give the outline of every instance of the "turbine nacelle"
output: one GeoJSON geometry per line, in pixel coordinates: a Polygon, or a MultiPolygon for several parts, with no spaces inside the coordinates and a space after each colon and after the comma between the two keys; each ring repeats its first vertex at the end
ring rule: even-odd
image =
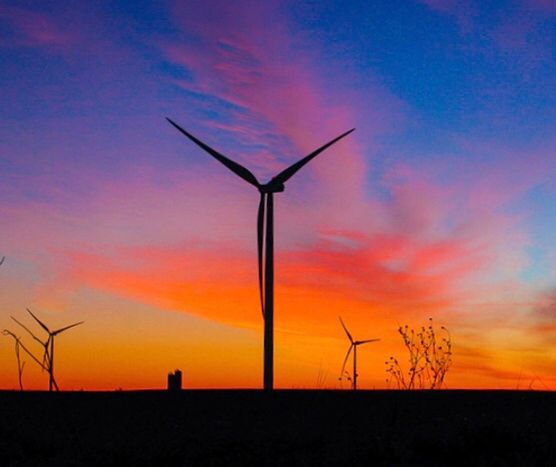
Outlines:
{"type": "Polygon", "coordinates": [[[259,185],[259,191],[262,193],[272,193],[283,192],[285,189],[285,185],[281,182],[273,178],[267,183],[263,185],[259,185]]]}

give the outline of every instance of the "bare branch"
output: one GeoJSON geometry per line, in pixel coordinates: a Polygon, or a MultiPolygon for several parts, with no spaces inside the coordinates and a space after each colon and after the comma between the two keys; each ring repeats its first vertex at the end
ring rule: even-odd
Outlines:
{"type": "Polygon", "coordinates": [[[407,374],[402,369],[397,359],[392,357],[384,363],[387,365],[386,372],[390,375],[387,380],[388,385],[395,380],[399,389],[438,389],[442,387],[447,373],[452,363],[452,343],[450,333],[443,325],[441,329],[447,335],[440,340],[437,336],[433,324],[432,318],[429,318],[429,324],[425,329],[424,325],[420,330],[409,329],[406,325],[397,329],[409,354],[407,374]]]}
{"type": "Polygon", "coordinates": [[[30,350],[29,351],[21,341],[21,339],[8,329],[4,329],[2,333],[7,336],[10,336],[18,342],[19,346],[44,370],[48,371],[48,368],[43,365],[33,354],[30,350]]]}
{"type": "Polygon", "coordinates": [[[27,311],[33,318],[47,333],[51,334],[51,332],[47,326],[40,320],[38,318],[35,314],[34,315],[28,307],[27,309],[27,311]]]}
{"type": "Polygon", "coordinates": [[[15,344],[15,350],[18,368],[18,380],[21,392],[22,391],[24,390],[22,378],[25,365],[26,362],[21,363],[20,352],[20,341],[16,339],[15,344]]]}
{"type": "Polygon", "coordinates": [[[41,341],[39,338],[34,335],[32,331],[31,331],[24,325],[18,320],[12,316],[10,316],[13,321],[14,321],[26,331],[32,338],[38,342],[43,346],[47,345],[46,344],[46,342],[41,341]]]}

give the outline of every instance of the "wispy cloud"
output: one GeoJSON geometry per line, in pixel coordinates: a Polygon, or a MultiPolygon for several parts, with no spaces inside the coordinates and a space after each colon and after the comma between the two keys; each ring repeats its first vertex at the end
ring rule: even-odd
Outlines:
{"type": "Polygon", "coordinates": [[[442,14],[452,16],[456,20],[461,32],[464,33],[468,33],[472,31],[475,25],[473,17],[478,13],[474,0],[416,0],[419,2],[424,4],[432,10],[442,14]]]}
{"type": "Polygon", "coordinates": [[[16,46],[43,47],[47,46],[64,48],[74,44],[79,36],[77,31],[72,25],[61,21],[61,18],[57,17],[50,13],[13,6],[7,5],[3,5],[0,9],[0,21],[6,22],[12,30],[9,40],[4,39],[1,43],[5,46],[16,46]]]}
{"type": "Polygon", "coordinates": [[[533,312],[530,316],[530,320],[528,323],[524,323],[530,331],[536,333],[540,338],[542,343],[549,348],[556,345],[556,288],[539,294],[533,305],[533,312]]]}
{"type": "Polygon", "coordinates": [[[533,10],[537,10],[549,14],[556,13],[556,3],[552,0],[521,0],[521,4],[526,8],[529,8],[533,10]]]}
{"type": "Polygon", "coordinates": [[[497,20],[492,21],[492,11],[488,11],[493,5],[467,0],[417,0],[437,13],[454,18],[458,23],[461,33],[468,36],[474,36],[469,46],[476,49],[482,54],[502,54],[505,61],[518,59],[520,68],[526,67],[525,74],[529,73],[541,64],[551,60],[551,44],[554,39],[554,35],[550,27],[542,25],[556,13],[556,8],[554,2],[550,0],[508,0],[499,7],[504,9],[504,14],[497,16],[497,20]]]}

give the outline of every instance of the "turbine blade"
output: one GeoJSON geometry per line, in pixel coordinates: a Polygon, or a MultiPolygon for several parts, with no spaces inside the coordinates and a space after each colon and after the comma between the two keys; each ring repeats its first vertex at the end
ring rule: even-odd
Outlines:
{"type": "Polygon", "coordinates": [[[5,259],[4,255],[0,260],[0,265],[2,265],[4,263],[5,259]]]}
{"type": "Polygon", "coordinates": [[[12,315],[11,318],[14,321],[25,330],[26,330],[27,333],[31,335],[31,337],[42,345],[44,346],[46,344],[43,342],[32,333],[28,328],[15,318],[12,315]]]}
{"type": "Polygon", "coordinates": [[[319,148],[300,160],[281,172],[272,179],[278,182],[284,183],[290,178],[299,170],[311,160],[326,149],[355,130],[355,127],[332,140],[319,148]]]}
{"type": "Polygon", "coordinates": [[[83,321],[81,321],[59,329],[52,332],[52,336],[54,336],[69,329],[82,324],[85,322],[83,321]]]}
{"type": "Polygon", "coordinates": [[[340,322],[348,338],[353,345],[354,341],[346,326],[343,321],[341,317],[339,317],[340,322]]]}
{"type": "Polygon", "coordinates": [[[241,178],[258,188],[260,185],[256,178],[249,170],[237,163],[229,159],[215,150],[198,139],[175,123],[171,119],[167,118],[168,122],[172,125],[179,131],[196,144],[216,159],[241,178]]]}
{"type": "Polygon", "coordinates": [[[50,331],[48,327],[42,322],[27,308],[28,313],[32,316],[35,320],[44,330],[50,334],[50,331]]]}
{"type": "Polygon", "coordinates": [[[341,372],[340,377],[342,377],[345,371],[345,367],[346,365],[352,350],[354,346],[354,344],[351,344],[348,350],[344,359],[341,372]]]}
{"type": "Polygon", "coordinates": [[[263,255],[264,223],[266,194],[261,192],[259,205],[258,209],[257,224],[257,232],[258,254],[258,273],[259,291],[262,314],[264,320],[265,316],[265,305],[263,285],[263,255]]]}
{"type": "Polygon", "coordinates": [[[381,340],[379,339],[369,339],[367,340],[357,341],[356,344],[357,345],[368,343],[379,341],[381,340]]]}

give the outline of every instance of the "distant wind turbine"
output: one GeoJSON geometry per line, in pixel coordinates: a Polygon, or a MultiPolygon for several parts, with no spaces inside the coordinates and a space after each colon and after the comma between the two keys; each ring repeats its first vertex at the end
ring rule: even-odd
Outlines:
{"type": "MultiPolygon", "coordinates": [[[[13,320],[25,330],[38,342],[44,347],[43,363],[39,363],[49,374],[49,391],[53,391],[54,387],[58,392],[59,388],[54,378],[54,340],[55,336],[69,329],[84,323],[84,320],[52,331],[27,308],[28,312],[33,318],[48,334],[48,338],[44,342],[37,337],[24,325],[15,318],[11,317],[13,320]]],[[[34,359],[38,362],[36,358],[34,359]]]]}
{"type": "Polygon", "coordinates": [[[315,157],[329,147],[355,130],[349,130],[327,143],[281,172],[265,184],[261,184],[249,170],[224,156],[198,139],[167,117],[169,122],[180,132],[241,178],[258,189],[260,193],[257,222],[258,260],[258,275],[260,302],[264,321],[264,367],[263,388],[270,391],[273,389],[273,346],[274,296],[274,227],[273,194],[284,191],[284,185],[294,174],[315,157]]]}
{"type": "Polygon", "coordinates": [[[379,341],[381,339],[370,339],[358,341],[359,340],[354,340],[351,334],[348,330],[341,317],[339,317],[340,322],[350,342],[350,346],[346,354],[342,367],[340,378],[341,379],[345,372],[345,367],[351,352],[353,349],[353,372],[352,385],[353,391],[357,389],[357,347],[363,344],[379,341]]]}

